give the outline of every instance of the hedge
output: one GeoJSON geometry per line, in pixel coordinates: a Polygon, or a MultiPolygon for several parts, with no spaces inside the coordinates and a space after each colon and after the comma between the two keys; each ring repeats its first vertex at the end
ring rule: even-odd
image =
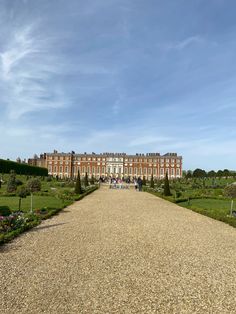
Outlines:
{"type": "Polygon", "coordinates": [[[27,165],[28,164],[23,164],[12,161],[0,159],[0,173],[10,173],[11,170],[13,170],[17,173],[16,174],[28,175],[41,176],[48,176],[48,170],[45,168],[27,165]]]}

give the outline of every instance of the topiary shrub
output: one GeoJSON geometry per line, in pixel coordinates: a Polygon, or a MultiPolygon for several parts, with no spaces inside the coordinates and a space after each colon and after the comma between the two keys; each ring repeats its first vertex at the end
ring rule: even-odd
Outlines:
{"type": "Polygon", "coordinates": [[[7,206],[0,206],[0,216],[7,216],[11,214],[11,211],[9,207],[7,206]]]}

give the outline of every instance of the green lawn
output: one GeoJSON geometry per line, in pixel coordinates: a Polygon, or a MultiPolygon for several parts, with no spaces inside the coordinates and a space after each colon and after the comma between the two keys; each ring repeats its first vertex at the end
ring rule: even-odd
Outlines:
{"type": "MultiPolygon", "coordinates": [[[[179,203],[177,204],[183,207],[185,207],[197,212],[218,220],[223,221],[232,225],[236,228],[236,218],[234,217],[229,217],[231,205],[231,200],[206,199],[191,199],[189,205],[187,201],[179,203]]],[[[234,206],[234,210],[236,210],[236,202],[235,200],[234,206]]]]}
{"type": "MultiPolygon", "coordinates": [[[[62,200],[52,196],[41,196],[35,195],[37,196],[33,196],[33,209],[39,209],[44,207],[53,208],[60,208],[64,205],[63,204],[62,200]]],[[[19,202],[19,198],[17,197],[0,197],[0,206],[7,206],[13,211],[17,211],[18,209],[19,202]]],[[[22,199],[21,204],[21,210],[24,211],[29,211],[30,209],[30,203],[31,199],[28,195],[27,198],[22,199]]]]}

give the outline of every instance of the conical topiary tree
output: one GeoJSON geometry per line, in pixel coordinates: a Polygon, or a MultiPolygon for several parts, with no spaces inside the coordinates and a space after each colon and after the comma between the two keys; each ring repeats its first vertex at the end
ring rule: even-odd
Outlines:
{"type": "Polygon", "coordinates": [[[95,184],[95,179],[93,175],[92,176],[90,180],[90,184],[93,185],[95,184]]]}
{"type": "Polygon", "coordinates": [[[146,179],[144,175],[143,178],[143,183],[142,181],[143,186],[146,186],[146,179]]]}
{"type": "Polygon", "coordinates": [[[78,169],[78,173],[76,181],[75,190],[74,189],[75,194],[82,194],[81,182],[80,177],[80,173],[78,169]]]}
{"type": "Polygon", "coordinates": [[[86,171],[84,179],[84,186],[87,187],[89,185],[88,180],[88,176],[86,171]]]}
{"type": "Polygon", "coordinates": [[[153,174],[152,174],[150,182],[150,187],[153,188],[154,188],[154,183],[153,174]]]}
{"type": "Polygon", "coordinates": [[[169,184],[168,175],[166,171],[166,174],[164,184],[164,196],[171,196],[171,194],[169,184]]]}

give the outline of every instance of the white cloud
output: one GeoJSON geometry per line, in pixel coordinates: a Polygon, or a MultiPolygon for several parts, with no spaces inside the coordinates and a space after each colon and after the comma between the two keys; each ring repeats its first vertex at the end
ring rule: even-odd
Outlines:
{"type": "Polygon", "coordinates": [[[60,66],[56,57],[50,49],[50,41],[45,38],[43,40],[35,34],[36,25],[31,24],[16,31],[12,30],[13,35],[6,38],[5,49],[0,52],[0,79],[2,92],[0,98],[2,105],[6,107],[6,111],[8,119],[17,119],[28,112],[32,112],[54,108],[60,108],[64,106],[65,96],[53,80],[56,74],[60,72],[60,66]]]}

